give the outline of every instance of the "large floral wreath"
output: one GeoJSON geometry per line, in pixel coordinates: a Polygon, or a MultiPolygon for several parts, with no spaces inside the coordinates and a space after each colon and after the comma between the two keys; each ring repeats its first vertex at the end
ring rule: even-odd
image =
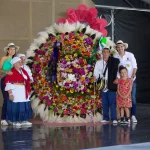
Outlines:
{"type": "MultiPolygon", "coordinates": [[[[103,37],[104,34],[96,30],[92,28],[92,22],[88,24],[87,16],[92,9],[92,11],[93,21],[98,19],[95,12],[97,11],[95,8],[89,9],[84,5],[80,5],[77,11],[70,9],[66,12],[75,15],[76,11],[76,17],[70,22],[71,19],[67,20],[61,19],[58,20],[59,23],[52,26],[48,28],[44,31],[39,33],[39,37],[36,39],[34,41],[27,52],[28,60],[28,64],[32,69],[33,76],[34,80],[33,87],[33,92],[31,96],[32,103],[32,107],[35,114],[39,114],[44,121],[53,122],[81,122],[100,121],[101,117],[100,113],[101,109],[101,104],[99,92],[95,92],[93,77],[93,73],[94,67],[96,60],[96,54],[99,53],[101,48],[106,45],[112,46],[112,42],[107,38],[103,37]],[[85,16],[80,20],[80,15],[77,13],[82,11],[87,12],[85,16]],[[93,15],[94,11],[95,15],[93,15]]],[[[104,21],[101,23],[104,24],[104,21]]],[[[100,26],[100,20],[99,23],[100,26]]]]}

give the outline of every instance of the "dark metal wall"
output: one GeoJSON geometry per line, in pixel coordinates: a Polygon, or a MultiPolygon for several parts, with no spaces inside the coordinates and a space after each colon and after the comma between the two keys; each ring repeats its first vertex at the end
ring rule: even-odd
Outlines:
{"type": "MultiPolygon", "coordinates": [[[[141,103],[150,103],[150,12],[144,12],[125,10],[114,10],[114,23],[115,21],[114,30],[114,38],[115,42],[118,40],[123,40],[123,41],[128,43],[129,45],[128,51],[132,52],[135,56],[138,64],[137,79],[137,101],[141,103]]],[[[103,14],[103,17],[107,15],[111,16],[111,10],[109,9],[104,9],[100,8],[98,9],[99,13],[99,16],[103,14]]],[[[110,37],[111,37],[112,33],[112,23],[111,25],[107,27],[108,32],[110,37]]]]}

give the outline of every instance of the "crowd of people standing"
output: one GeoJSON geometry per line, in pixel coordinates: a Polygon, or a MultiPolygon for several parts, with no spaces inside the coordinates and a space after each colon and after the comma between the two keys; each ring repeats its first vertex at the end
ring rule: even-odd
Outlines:
{"type": "MultiPolygon", "coordinates": [[[[102,57],[96,62],[94,70],[94,78],[95,82],[100,77],[104,77],[106,80],[106,89],[100,93],[102,97],[103,117],[102,123],[106,123],[111,121],[115,124],[120,123],[130,123],[130,121],[137,124],[136,113],[136,77],[137,65],[136,60],[134,56],[131,52],[127,52],[128,44],[124,42],[120,40],[116,43],[115,47],[118,53],[111,57],[111,49],[108,47],[104,47],[102,50],[102,57]],[[110,109],[111,115],[108,114],[110,109]],[[103,75],[105,69],[105,77],[103,75]]],[[[16,54],[20,48],[13,43],[9,43],[4,49],[6,56],[1,57],[0,65],[1,85],[1,89],[3,97],[3,102],[1,120],[1,125],[7,125],[11,124],[14,126],[20,127],[24,125],[33,125],[28,120],[32,118],[32,111],[31,104],[29,99],[31,91],[30,83],[32,83],[33,79],[31,71],[29,67],[25,65],[26,57],[24,54],[16,54]]]]}
{"type": "Polygon", "coordinates": [[[17,127],[32,125],[32,123],[28,121],[28,120],[32,118],[32,111],[31,107],[30,98],[29,100],[31,90],[30,83],[33,82],[32,74],[30,69],[25,65],[25,55],[23,54],[16,54],[20,48],[13,43],[9,43],[4,49],[4,50],[6,54],[7,55],[2,57],[0,63],[1,83],[1,89],[3,97],[3,102],[1,120],[1,125],[6,126],[10,124],[17,127]]]}

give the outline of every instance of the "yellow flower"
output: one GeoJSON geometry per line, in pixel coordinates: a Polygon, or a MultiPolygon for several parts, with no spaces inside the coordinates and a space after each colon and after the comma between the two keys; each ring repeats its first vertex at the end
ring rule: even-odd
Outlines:
{"type": "Polygon", "coordinates": [[[74,89],[70,89],[70,93],[74,93],[74,89]]]}
{"type": "Polygon", "coordinates": [[[87,92],[90,92],[89,88],[88,90],[87,88],[87,92]]]}
{"type": "Polygon", "coordinates": [[[74,57],[77,57],[77,54],[75,52],[74,57]]]}
{"type": "Polygon", "coordinates": [[[67,72],[72,73],[72,69],[68,69],[67,72]]]}

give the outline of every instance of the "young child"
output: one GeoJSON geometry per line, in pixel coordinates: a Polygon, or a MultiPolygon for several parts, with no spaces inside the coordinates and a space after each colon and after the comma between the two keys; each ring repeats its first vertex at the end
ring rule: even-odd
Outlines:
{"type": "Polygon", "coordinates": [[[126,67],[122,66],[119,67],[120,79],[118,79],[118,83],[117,96],[117,106],[120,110],[121,116],[121,122],[119,123],[130,123],[130,109],[132,106],[131,94],[132,86],[132,81],[129,77],[128,79],[128,72],[126,67]],[[124,122],[124,117],[125,117],[124,113],[126,113],[126,117],[124,122]]]}

